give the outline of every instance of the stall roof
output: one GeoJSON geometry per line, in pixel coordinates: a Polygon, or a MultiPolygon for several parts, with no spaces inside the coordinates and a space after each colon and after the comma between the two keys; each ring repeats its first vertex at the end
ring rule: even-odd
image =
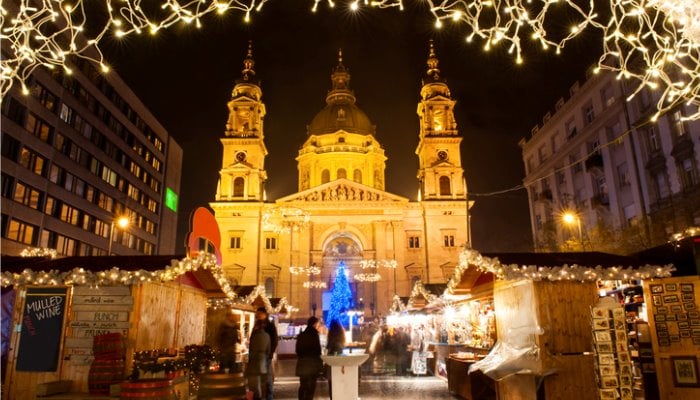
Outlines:
{"type": "Polygon", "coordinates": [[[501,263],[506,264],[533,265],[548,267],[564,265],[565,264],[572,265],[612,267],[617,266],[640,266],[650,263],[642,261],[636,257],[616,255],[608,253],[596,252],[562,252],[540,253],[529,252],[531,253],[482,253],[483,257],[498,258],[501,263]]]}
{"type": "MultiPolygon", "coordinates": [[[[14,273],[19,274],[28,269],[34,271],[51,271],[66,272],[78,267],[94,273],[106,271],[116,268],[123,271],[159,271],[169,266],[175,261],[182,260],[186,255],[149,255],[127,256],[77,256],[57,258],[43,257],[30,257],[8,256],[3,255],[0,259],[3,273],[14,273]]],[[[221,287],[217,280],[209,269],[202,268],[187,272],[181,279],[188,284],[196,286],[206,291],[208,295],[213,296],[223,295],[221,287]]]]}

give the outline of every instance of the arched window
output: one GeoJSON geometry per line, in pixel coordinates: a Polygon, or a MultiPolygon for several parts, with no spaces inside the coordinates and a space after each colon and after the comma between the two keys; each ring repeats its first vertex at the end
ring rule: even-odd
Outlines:
{"type": "Polygon", "coordinates": [[[238,177],[234,179],[233,186],[233,196],[236,197],[243,197],[244,195],[244,185],[245,181],[243,177],[238,177]]]}
{"type": "Polygon", "coordinates": [[[357,169],[354,170],[353,178],[354,182],[361,183],[362,183],[362,174],[361,170],[357,169]]]}
{"type": "Polygon", "coordinates": [[[267,279],[266,277],[264,284],[266,295],[269,298],[274,297],[274,282],[273,278],[269,277],[267,279]]]}
{"type": "Polygon", "coordinates": [[[450,178],[446,176],[442,176],[439,178],[440,194],[441,195],[451,195],[450,178]]]}
{"type": "Polygon", "coordinates": [[[321,178],[321,183],[328,183],[330,180],[330,174],[329,170],[325,169],[322,171],[321,178]]]}
{"type": "Polygon", "coordinates": [[[339,168],[337,172],[337,179],[346,179],[347,177],[347,173],[345,169],[343,168],[339,168]]]}

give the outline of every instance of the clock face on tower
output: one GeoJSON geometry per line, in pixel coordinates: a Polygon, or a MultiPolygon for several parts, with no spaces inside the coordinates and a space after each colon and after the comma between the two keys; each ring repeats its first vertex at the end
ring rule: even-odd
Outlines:
{"type": "Polygon", "coordinates": [[[438,150],[437,156],[439,160],[446,160],[448,157],[448,155],[446,151],[444,150],[440,150],[439,152],[438,150]]]}
{"type": "Polygon", "coordinates": [[[246,156],[247,157],[245,152],[238,152],[237,154],[236,152],[235,158],[240,162],[242,162],[246,160],[246,156]]]}

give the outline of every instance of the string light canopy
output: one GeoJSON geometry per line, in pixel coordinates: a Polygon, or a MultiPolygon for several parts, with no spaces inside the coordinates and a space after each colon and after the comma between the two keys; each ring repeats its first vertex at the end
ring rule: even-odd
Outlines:
{"type": "Polygon", "coordinates": [[[310,289],[323,289],[327,288],[327,286],[326,282],[322,281],[312,280],[307,281],[303,282],[302,286],[305,288],[310,289]]]}
{"type": "Polygon", "coordinates": [[[262,225],[264,230],[271,231],[278,233],[287,233],[299,231],[307,227],[310,223],[310,214],[304,210],[295,207],[279,206],[281,207],[276,206],[265,210],[262,216],[262,225]]]}
{"type": "Polygon", "coordinates": [[[378,267],[395,269],[397,266],[397,261],[393,259],[388,260],[384,259],[377,260],[371,259],[366,260],[361,260],[360,265],[362,269],[378,268],[378,267]]]}
{"type": "Polygon", "coordinates": [[[375,272],[376,273],[359,273],[354,275],[354,279],[357,281],[362,282],[376,282],[382,279],[380,274],[375,272]]]}
{"type": "MultiPolygon", "coordinates": [[[[560,53],[567,43],[587,30],[598,30],[602,37],[602,50],[597,69],[615,71],[619,78],[633,81],[637,85],[630,98],[646,87],[659,92],[657,111],[652,120],[663,113],[684,103],[695,106],[684,118],[688,120],[700,120],[700,3],[696,0],[609,0],[604,2],[565,0],[424,0],[438,28],[449,22],[464,30],[466,41],[481,40],[485,52],[502,45],[513,56],[516,64],[524,63],[523,46],[524,42],[534,42],[545,51],[560,53]],[[561,21],[571,21],[568,30],[561,30],[561,21]]],[[[88,2],[91,10],[100,10],[100,22],[88,18],[86,1],[45,0],[41,1],[20,0],[13,2],[4,2],[0,8],[0,37],[7,45],[1,63],[1,86],[3,98],[15,81],[21,85],[24,93],[29,93],[25,83],[35,68],[41,65],[50,69],[63,68],[69,75],[72,68],[67,60],[72,56],[94,60],[104,73],[110,71],[99,45],[106,34],[120,39],[130,35],[153,35],[176,24],[193,25],[200,29],[204,17],[211,13],[223,14],[229,11],[242,12],[244,23],[251,21],[251,13],[259,11],[269,0],[165,0],[149,2],[138,0],[122,0],[116,4],[110,0],[88,2]],[[88,38],[84,27],[89,23],[95,33],[88,38]]],[[[359,12],[363,7],[404,9],[404,0],[351,0],[348,4],[351,11],[359,12]]],[[[335,8],[334,0],[314,0],[310,10],[316,12],[321,2],[335,8]]]]}
{"type": "Polygon", "coordinates": [[[604,267],[600,266],[590,267],[566,264],[559,266],[549,267],[533,265],[503,264],[496,258],[482,256],[477,250],[465,249],[460,255],[460,259],[453,276],[447,284],[447,292],[453,294],[456,287],[460,283],[462,274],[471,265],[484,272],[491,272],[500,280],[511,280],[528,279],[536,281],[568,281],[591,282],[603,280],[643,280],[658,278],[670,277],[675,268],[673,265],[658,266],[646,265],[634,268],[622,266],[604,267]]]}
{"type": "Polygon", "coordinates": [[[296,275],[304,275],[311,276],[318,275],[322,272],[320,268],[314,264],[310,266],[290,266],[289,269],[291,274],[296,275]]]}

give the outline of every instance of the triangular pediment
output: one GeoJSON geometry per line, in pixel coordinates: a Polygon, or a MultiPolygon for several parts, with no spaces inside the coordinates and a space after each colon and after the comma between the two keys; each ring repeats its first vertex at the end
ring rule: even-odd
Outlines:
{"type": "Polygon", "coordinates": [[[408,203],[410,199],[380,190],[346,179],[339,179],[303,191],[286,196],[277,200],[277,203],[286,202],[302,201],[307,202],[392,202],[408,203]]]}

